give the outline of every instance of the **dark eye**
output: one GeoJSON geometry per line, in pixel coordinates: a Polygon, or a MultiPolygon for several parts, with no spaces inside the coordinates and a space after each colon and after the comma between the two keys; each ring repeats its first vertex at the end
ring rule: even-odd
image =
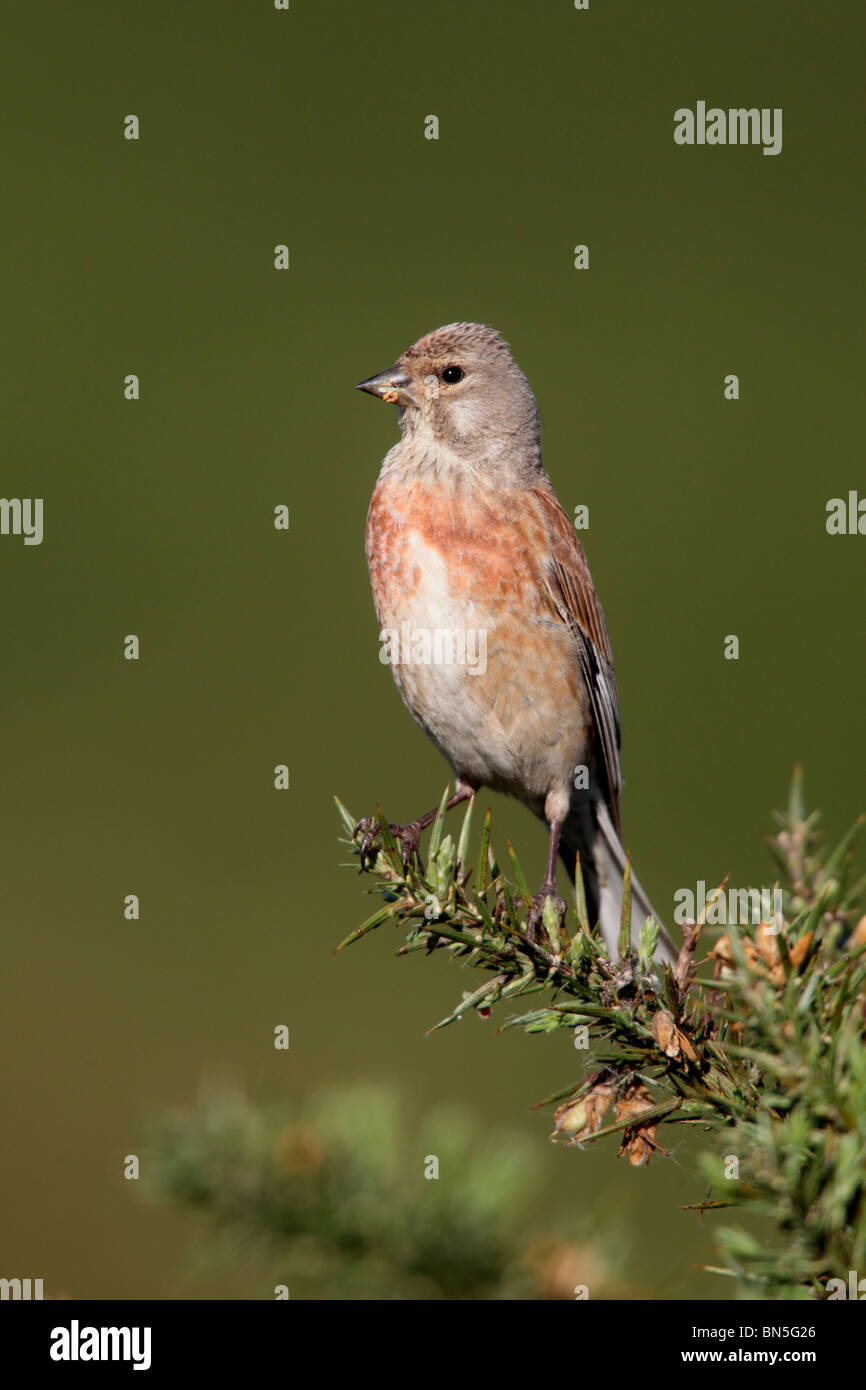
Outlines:
{"type": "Polygon", "coordinates": [[[461,381],[464,376],[464,371],[458,366],[452,365],[444,368],[442,372],[442,381],[448,384],[455,384],[461,381]]]}

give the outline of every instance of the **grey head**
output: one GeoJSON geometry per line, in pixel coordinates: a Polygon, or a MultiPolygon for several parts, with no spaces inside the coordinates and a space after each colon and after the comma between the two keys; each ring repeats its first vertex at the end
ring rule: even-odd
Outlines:
{"type": "Polygon", "coordinates": [[[540,468],[540,420],[535,398],[527,380],[511,354],[508,344],[497,331],[484,325],[460,322],[443,326],[421,338],[399,356],[392,366],[360,383],[358,389],[398,405],[403,439],[413,439],[421,448],[436,446],[479,467],[507,464],[517,474],[537,473],[540,468]]]}

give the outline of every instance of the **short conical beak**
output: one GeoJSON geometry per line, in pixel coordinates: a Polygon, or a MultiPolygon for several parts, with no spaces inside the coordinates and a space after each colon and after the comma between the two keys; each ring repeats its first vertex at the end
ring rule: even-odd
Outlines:
{"type": "Polygon", "coordinates": [[[360,383],[356,388],[378,397],[387,402],[392,402],[404,407],[417,407],[419,403],[413,391],[410,379],[405,370],[396,364],[360,383]]]}

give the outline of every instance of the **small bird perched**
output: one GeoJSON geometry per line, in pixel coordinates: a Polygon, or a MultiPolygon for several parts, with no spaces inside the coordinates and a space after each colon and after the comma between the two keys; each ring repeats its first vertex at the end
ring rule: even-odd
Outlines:
{"type": "MultiPolygon", "coordinates": [[[[605,621],[580,542],[541,463],[539,414],[534,394],[500,334],[484,325],[457,322],[435,330],[406,350],[393,365],[356,388],[397,404],[402,438],[385,457],[366,519],[366,555],[382,638],[397,636],[393,673],[405,704],[454,770],[456,784],[449,808],[467,799],[483,786],[515,796],[550,827],[547,872],[530,914],[528,930],[534,937],[546,897],[564,914],[555,879],[558,853],[573,883],[579,852],[591,923],[597,921],[610,956],[617,953],[625,856],[620,838],[620,717],[612,657],[605,621]]],[[[417,849],[420,833],[435,818],[435,809],[396,830],[406,857],[417,849]]],[[[632,876],[632,940],[653,909],[632,876]]],[[[662,928],[660,948],[671,959],[677,954],[662,928]]],[[[377,829],[366,824],[368,850],[377,829]]]]}

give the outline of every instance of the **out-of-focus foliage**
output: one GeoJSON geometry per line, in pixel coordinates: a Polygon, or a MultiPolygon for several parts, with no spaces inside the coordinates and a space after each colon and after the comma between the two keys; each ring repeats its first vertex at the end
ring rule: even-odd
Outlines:
{"type": "Polygon", "coordinates": [[[532,1214],[533,1170],[531,1147],[512,1135],[486,1135],[460,1111],[431,1114],[414,1130],[393,1091],[372,1087],[330,1092],[293,1106],[256,1106],[236,1089],[216,1088],[205,1093],[195,1108],[168,1116],[156,1131],[146,1170],[152,1173],[150,1194],[205,1212],[213,1251],[222,1244],[233,1256],[266,1263],[274,1284],[287,1284],[291,1298],[464,1299],[574,1299],[584,1286],[592,1297],[637,1296],[617,1275],[626,1251],[621,1244],[616,1258],[585,1236],[566,1240],[567,1212],[556,1237],[539,1237],[532,1214]]]}

